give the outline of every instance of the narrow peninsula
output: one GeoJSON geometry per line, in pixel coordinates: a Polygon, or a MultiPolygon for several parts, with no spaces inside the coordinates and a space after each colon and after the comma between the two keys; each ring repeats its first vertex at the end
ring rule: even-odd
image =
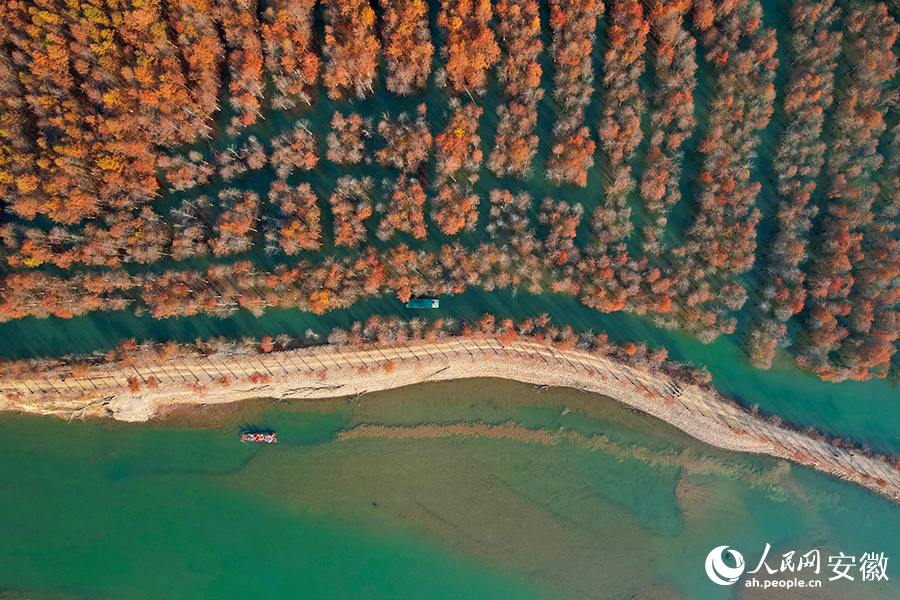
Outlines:
{"type": "MultiPolygon", "coordinates": [[[[67,417],[106,416],[125,421],[147,421],[175,406],[206,405],[253,398],[298,399],[345,397],[362,401],[367,393],[426,382],[473,378],[502,378],[540,386],[565,387],[601,394],[667,422],[703,442],[731,451],[769,454],[860,484],[900,503],[900,471],[896,461],[859,452],[763,418],[729,400],[664,360],[654,369],[626,363],[602,344],[585,350],[543,335],[529,336],[485,334],[464,328],[464,335],[409,339],[399,343],[340,343],[276,351],[267,339],[259,352],[225,351],[207,355],[179,355],[171,345],[152,351],[131,353],[121,360],[95,365],[56,366],[42,372],[7,374],[0,382],[0,409],[67,417]]],[[[345,342],[344,332],[336,332],[331,338],[345,342]]]]}

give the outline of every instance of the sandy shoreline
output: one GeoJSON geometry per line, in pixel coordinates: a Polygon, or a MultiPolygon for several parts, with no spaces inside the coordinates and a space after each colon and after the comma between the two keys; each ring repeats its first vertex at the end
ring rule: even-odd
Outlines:
{"type": "Polygon", "coordinates": [[[264,354],[219,355],[171,359],[163,363],[130,366],[116,363],[94,367],[79,376],[71,372],[19,377],[0,381],[0,410],[50,414],[66,417],[106,416],[125,421],[147,421],[172,404],[216,404],[257,397],[307,399],[352,396],[425,382],[484,377],[508,379],[541,386],[566,387],[605,395],[663,420],[705,443],[728,450],[766,454],[786,459],[859,484],[900,503],[900,471],[882,459],[847,450],[756,417],[712,391],[674,380],[664,373],[637,369],[605,356],[578,350],[561,350],[545,344],[521,340],[505,344],[492,337],[462,337],[397,346],[366,346],[359,348],[324,346],[264,354]],[[145,383],[136,392],[134,381],[145,383]]]}

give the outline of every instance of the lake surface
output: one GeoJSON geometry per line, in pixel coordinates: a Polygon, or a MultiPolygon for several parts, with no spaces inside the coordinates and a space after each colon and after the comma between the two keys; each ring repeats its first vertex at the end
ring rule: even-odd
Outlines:
{"type": "Polygon", "coordinates": [[[713,585],[702,567],[708,551],[723,544],[739,550],[753,569],[767,542],[773,546],[767,562],[777,569],[783,552],[821,549],[824,587],[814,598],[899,597],[900,507],[863,489],[771,458],[740,455],[713,449],[652,418],[634,413],[607,399],[569,390],[542,390],[501,380],[471,380],[417,386],[346,400],[276,402],[256,401],[171,415],[167,421],[147,424],[66,421],[17,415],[0,415],[4,435],[0,442],[0,598],[76,599],[237,598],[259,593],[271,598],[353,598],[616,599],[621,598],[698,599],[811,597],[713,585]],[[859,557],[865,552],[885,552],[889,583],[864,582],[830,583],[826,556],[840,552],[859,557]],[[410,428],[423,424],[497,424],[492,436],[412,438],[410,428]],[[247,425],[278,430],[280,444],[270,446],[239,444],[238,432],[247,425]],[[362,424],[391,426],[391,434],[341,439],[362,424]],[[540,434],[548,443],[519,441],[523,431],[540,434]]]}

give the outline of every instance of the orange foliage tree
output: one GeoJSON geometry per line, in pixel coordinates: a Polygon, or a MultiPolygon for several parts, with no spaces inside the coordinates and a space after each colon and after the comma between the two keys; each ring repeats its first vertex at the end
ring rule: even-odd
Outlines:
{"type": "Polygon", "coordinates": [[[334,220],[334,232],[335,244],[355,248],[365,241],[367,233],[364,221],[372,215],[371,191],[372,183],[370,178],[356,179],[345,175],[338,180],[336,190],[330,198],[334,220]]]}
{"type": "Polygon", "coordinates": [[[465,191],[456,183],[442,185],[435,200],[432,218],[444,235],[453,235],[461,232],[474,230],[477,224],[479,199],[477,195],[465,191]]]}
{"type": "Polygon", "coordinates": [[[570,183],[583,187],[587,186],[587,172],[594,164],[593,156],[595,145],[587,128],[583,126],[586,107],[594,90],[592,85],[594,77],[591,55],[597,20],[603,13],[603,4],[597,0],[577,0],[573,2],[550,0],[550,26],[552,34],[552,50],[556,68],[553,97],[563,111],[554,128],[554,140],[547,163],[546,177],[555,184],[570,183]]]}
{"type": "Polygon", "coordinates": [[[252,235],[255,231],[259,210],[259,196],[254,192],[244,192],[232,189],[225,189],[218,194],[221,211],[216,224],[216,232],[218,236],[213,242],[212,246],[213,252],[216,256],[223,256],[248,250],[252,245],[252,235]]]}
{"type": "Polygon", "coordinates": [[[351,95],[361,99],[373,90],[380,45],[375,29],[375,14],[368,2],[361,0],[325,0],[325,42],[323,50],[325,61],[324,82],[330,98],[337,99],[351,95]]]}
{"type": "Polygon", "coordinates": [[[321,227],[320,222],[321,212],[317,203],[317,198],[310,185],[305,183],[294,187],[280,179],[272,183],[268,196],[271,203],[279,207],[281,218],[277,220],[274,227],[267,231],[265,237],[268,243],[267,251],[274,251],[276,243],[286,255],[294,255],[304,250],[317,250],[321,248],[321,227]]]}
{"type": "Polygon", "coordinates": [[[406,95],[424,88],[431,72],[434,49],[428,22],[428,3],[424,0],[379,0],[384,13],[382,31],[384,42],[384,52],[389,71],[386,81],[387,90],[397,94],[406,95]]]}
{"type": "Polygon", "coordinates": [[[385,203],[381,203],[379,212],[385,213],[379,224],[377,234],[378,238],[385,242],[396,231],[412,234],[416,239],[424,239],[427,235],[423,211],[426,198],[424,190],[418,182],[402,174],[391,187],[388,193],[390,199],[385,203]]]}
{"type": "Polygon", "coordinates": [[[504,91],[509,101],[497,108],[499,119],[494,148],[489,159],[488,166],[498,177],[512,174],[524,178],[529,175],[532,161],[537,151],[538,137],[532,133],[537,123],[537,104],[543,96],[543,89],[540,85],[542,70],[537,58],[544,48],[540,38],[540,21],[538,4],[533,0],[502,0],[497,3],[498,33],[505,54],[498,70],[498,77],[504,84],[504,91]]]}
{"type": "Polygon", "coordinates": [[[548,235],[544,243],[547,260],[551,263],[559,266],[569,262],[577,263],[579,258],[577,248],[574,243],[577,228],[583,216],[583,207],[579,204],[570,205],[563,201],[555,201],[550,198],[545,198],[542,203],[539,218],[540,222],[548,229],[548,235]]]}
{"type": "Polygon", "coordinates": [[[376,158],[383,166],[395,168],[405,172],[414,172],[420,169],[428,159],[433,143],[433,138],[430,132],[426,118],[426,108],[423,103],[418,109],[418,116],[414,122],[408,113],[401,113],[397,120],[385,118],[379,122],[377,128],[378,132],[384,139],[386,146],[376,152],[376,158]]]}
{"type": "Polygon", "coordinates": [[[450,85],[457,92],[483,90],[486,84],[486,72],[500,59],[500,51],[493,32],[489,26],[492,16],[490,0],[441,0],[441,10],[438,16],[438,25],[445,31],[446,41],[442,53],[445,60],[446,75],[450,85]]]}
{"type": "Polygon", "coordinates": [[[479,120],[484,110],[480,106],[473,104],[462,106],[454,99],[451,103],[451,115],[446,127],[435,139],[437,162],[436,169],[442,179],[446,177],[454,177],[460,169],[472,174],[480,170],[483,157],[480,147],[481,139],[478,133],[479,120]]]}
{"type": "Polygon", "coordinates": [[[286,179],[295,169],[310,170],[316,166],[318,160],[315,135],[313,134],[307,121],[301,120],[296,123],[292,131],[282,134],[272,140],[273,150],[270,160],[280,179],[286,179]]]}
{"type": "Polygon", "coordinates": [[[332,129],[326,139],[328,147],[327,158],[338,165],[351,165],[371,160],[366,151],[367,142],[372,136],[372,124],[370,119],[364,119],[359,115],[354,113],[345,117],[339,112],[335,112],[331,123],[332,129]]]}
{"type": "Polygon", "coordinates": [[[322,62],[314,51],[313,18],[314,0],[275,0],[274,4],[265,10],[261,32],[266,52],[266,66],[272,76],[276,94],[272,101],[273,106],[282,110],[296,107],[299,101],[309,105],[312,101],[311,90],[316,84],[322,62]]]}

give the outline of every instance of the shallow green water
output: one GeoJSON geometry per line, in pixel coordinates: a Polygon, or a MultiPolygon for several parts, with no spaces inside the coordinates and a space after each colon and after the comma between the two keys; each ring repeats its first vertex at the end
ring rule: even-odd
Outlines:
{"type": "MultiPolygon", "coordinates": [[[[196,429],[179,420],[167,424],[129,425],[6,415],[1,417],[0,462],[0,589],[6,598],[236,598],[263,591],[271,598],[679,598],[704,599],[767,597],[738,595],[740,587],[717,587],[706,578],[702,563],[711,548],[726,544],[741,551],[752,569],[766,542],[773,545],[768,564],[788,550],[843,553],[885,552],[890,576],[900,550],[900,508],[862,489],[767,458],[730,454],[705,447],[662,423],[601,398],[567,390],[543,390],[496,380],[476,380],[405,388],[360,399],[270,404],[253,401],[196,429]],[[502,438],[393,439],[377,437],[337,441],[335,432],[364,423],[404,426],[477,420],[497,424],[512,420],[528,428],[608,437],[607,445],[594,451],[572,440],[543,445],[502,438]],[[280,444],[266,447],[240,444],[236,433],[247,424],[278,430],[280,444]]],[[[821,598],[892,598],[900,593],[893,579],[887,585],[856,581],[842,587],[826,582],[821,598]]]]}

